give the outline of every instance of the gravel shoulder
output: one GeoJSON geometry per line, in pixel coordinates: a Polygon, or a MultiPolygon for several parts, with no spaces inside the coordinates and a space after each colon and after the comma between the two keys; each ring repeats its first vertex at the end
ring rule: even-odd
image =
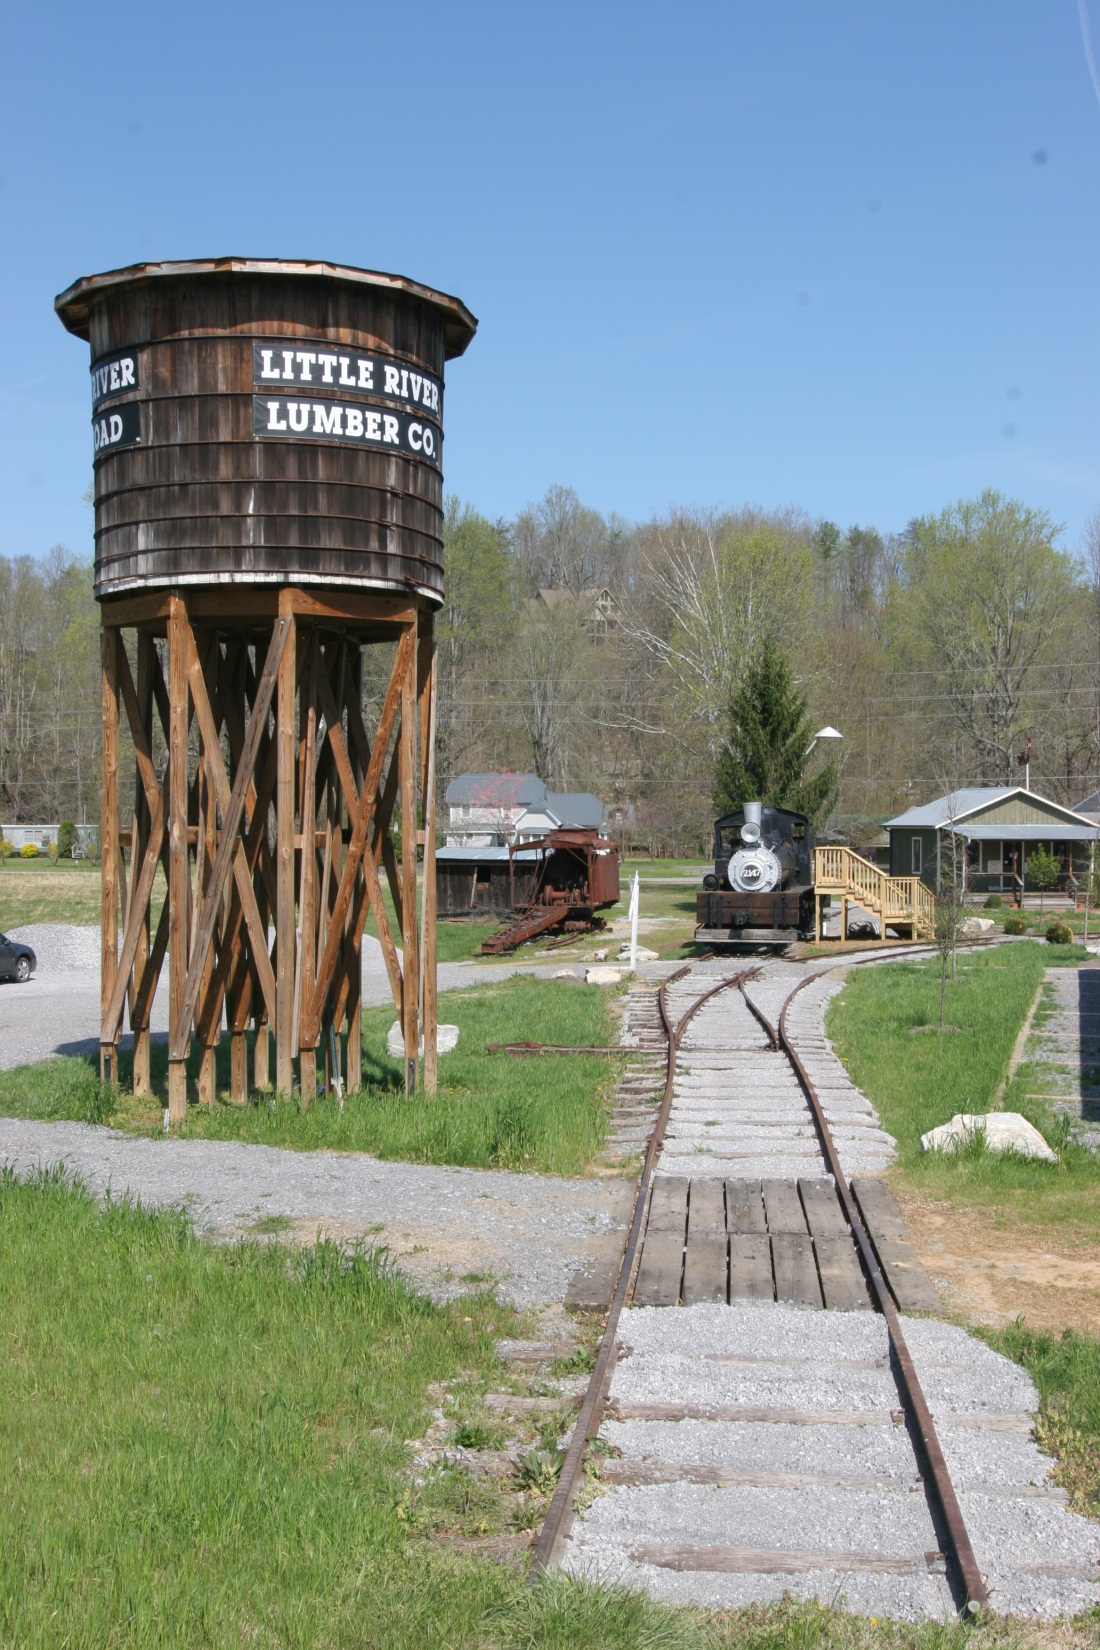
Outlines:
{"type": "Polygon", "coordinates": [[[311,1243],[320,1233],[347,1246],[357,1241],[387,1249],[400,1269],[438,1300],[472,1292],[496,1281],[499,1298],[524,1310],[562,1301],[569,1275],[599,1248],[601,1236],[629,1219],[633,1183],[610,1178],[578,1180],[381,1161],[366,1155],[291,1151],[242,1143],[150,1139],[124,1135],[104,1127],[0,1118],[0,1163],[24,1177],[38,1169],[65,1168],[101,1197],[130,1195],[149,1208],[184,1208],[201,1234],[220,1242],[277,1233],[311,1243]]]}

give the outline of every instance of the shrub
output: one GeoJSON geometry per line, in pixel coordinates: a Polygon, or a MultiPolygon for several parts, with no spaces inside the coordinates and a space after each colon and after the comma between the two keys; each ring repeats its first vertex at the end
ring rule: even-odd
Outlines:
{"type": "Polygon", "coordinates": [[[1012,914],[1005,919],[1003,927],[1006,934],[1013,935],[1021,935],[1027,933],[1027,924],[1025,918],[1020,914],[1012,914]]]}
{"type": "Polygon", "coordinates": [[[71,859],[76,839],[76,831],[74,823],[66,820],[61,822],[58,833],[57,846],[57,857],[63,859],[71,859]]]}
{"type": "Polygon", "coordinates": [[[52,863],[56,863],[59,853],[57,842],[50,842],[47,846],[47,853],[48,857],[52,863]]]}
{"type": "Polygon", "coordinates": [[[0,860],[6,859],[11,856],[14,851],[14,847],[10,840],[4,838],[0,838],[0,860]]]}
{"type": "Polygon", "coordinates": [[[995,892],[990,894],[985,901],[985,909],[998,910],[1003,907],[1003,900],[1000,893],[995,892]]]}
{"type": "Polygon", "coordinates": [[[37,845],[33,843],[25,843],[20,850],[20,857],[27,860],[35,858],[39,856],[39,850],[37,845]]]}
{"type": "Polygon", "coordinates": [[[1057,945],[1068,945],[1073,943],[1074,937],[1072,929],[1069,924],[1061,920],[1055,920],[1048,927],[1046,931],[1046,939],[1049,943],[1057,945]]]}

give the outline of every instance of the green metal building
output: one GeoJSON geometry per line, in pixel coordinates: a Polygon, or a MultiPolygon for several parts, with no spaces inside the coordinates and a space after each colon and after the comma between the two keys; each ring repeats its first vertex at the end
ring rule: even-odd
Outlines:
{"type": "Polygon", "coordinates": [[[1026,858],[1040,845],[1060,860],[1058,888],[1064,892],[1072,880],[1083,883],[1100,829],[1093,820],[1022,787],[965,787],[910,810],[885,823],[890,845],[890,875],[918,875],[933,889],[937,887],[945,865],[951,865],[953,837],[968,892],[978,894],[997,892],[1015,897],[1026,891],[1026,858]]]}

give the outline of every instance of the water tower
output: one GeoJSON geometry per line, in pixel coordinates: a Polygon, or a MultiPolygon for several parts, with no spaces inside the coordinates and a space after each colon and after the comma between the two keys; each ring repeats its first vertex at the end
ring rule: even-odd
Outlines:
{"type": "Polygon", "coordinates": [[[227,258],[139,265],[81,279],[55,300],[63,325],[90,343],[95,495],[95,591],[102,617],[103,746],[101,1076],[114,1083],[124,1010],[134,1035],[134,1093],[150,1093],[149,1011],[166,956],[169,976],[168,1111],[171,1121],[186,1115],[188,1047],[199,1046],[198,1100],[212,1102],[223,1018],[230,1040],[231,1096],[247,1097],[247,1030],[254,1031],[254,1083],[267,1084],[269,1036],[275,1034],[275,1088],[290,1094],[297,1058],[303,1104],[316,1092],[319,1056],[330,1082],[342,1063],[349,1088],[360,1085],[360,944],[368,915],[374,918],[404,1039],[406,1088],[417,1085],[417,1045],[424,1039],[424,1087],[434,1092],[436,1015],[434,730],[436,679],[433,619],[442,599],[442,416],[444,363],[467,349],[477,322],[460,301],[401,277],[324,263],[227,258]],[[118,749],[123,712],[137,759],[133,803],[123,826],[118,749]],[[384,664],[374,715],[364,716],[364,662],[384,664]],[[163,865],[168,893],[154,923],[156,872],[163,865]],[[382,888],[390,891],[398,935],[388,917],[382,888]],[[419,906],[417,844],[424,845],[419,906]]]}

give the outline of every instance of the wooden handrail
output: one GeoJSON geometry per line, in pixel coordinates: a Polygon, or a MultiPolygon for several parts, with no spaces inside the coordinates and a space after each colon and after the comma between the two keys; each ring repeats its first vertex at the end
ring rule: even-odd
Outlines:
{"type": "Polygon", "coordinates": [[[892,877],[848,847],[816,847],[814,859],[815,887],[817,894],[837,893],[857,900],[878,913],[884,929],[888,922],[907,922],[918,928],[931,930],[934,920],[935,896],[919,877],[892,877]]]}

